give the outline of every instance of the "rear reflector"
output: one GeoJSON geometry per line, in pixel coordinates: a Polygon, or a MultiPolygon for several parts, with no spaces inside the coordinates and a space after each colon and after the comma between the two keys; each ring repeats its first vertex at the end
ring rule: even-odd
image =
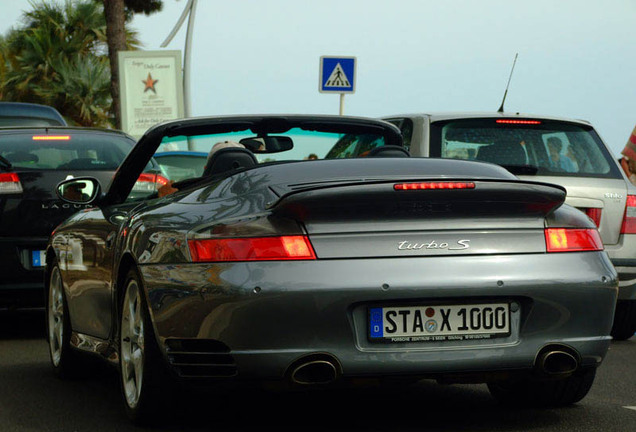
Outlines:
{"type": "Polygon", "coordinates": [[[496,123],[503,124],[513,124],[532,125],[537,125],[541,124],[541,121],[535,120],[521,120],[503,119],[500,119],[496,120],[496,123]]]}
{"type": "Polygon", "coordinates": [[[625,212],[623,222],[621,229],[621,234],[636,234],[636,195],[627,195],[627,200],[625,212]]]}
{"type": "Polygon", "coordinates": [[[475,189],[475,184],[471,182],[422,182],[420,183],[403,183],[394,185],[394,190],[426,190],[449,189],[475,189]]]}
{"type": "Polygon", "coordinates": [[[219,262],[242,261],[281,260],[312,260],[316,259],[313,249],[307,237],[303,236],[283,236],[279,237],[267,237],[245,238],[188,240],[192,261],[197,262],[219,262]]]}
{"type": "Polygon", "coordinates": [[[0,173],[0,194],[22,193],[23,189],[21,184],[17,173],[0,173]]]}
{"type": "Polygon", "coordinates": [[[569,252],[592,251],[598,251],[603,250],[603,244],[600,235],[596,229],[581,229],[559,228],[547,228],[545,234],[547,252],[569,252]]]}
{"type": "Polygon", "coordinates": [[[67,141],[71,139],[72,138],[68,135],[37,135],[32,137],[33,140],[40,141],[67,141]]]}

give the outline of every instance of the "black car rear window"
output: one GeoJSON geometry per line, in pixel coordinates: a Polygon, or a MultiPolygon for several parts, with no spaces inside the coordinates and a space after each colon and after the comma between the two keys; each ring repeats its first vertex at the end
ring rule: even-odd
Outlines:
{"type": "Polygon", "coordinates": [[[531,174],[557,176],[597,177],[606,178],[622,178],[616,164],[592,127],[579,124],[560,121],[523,119],[488,119],[468,119],[434,122],[431,127],[430,156],[435,157],[475,160],[495,163],[504,166],[516,174],[531,174]]]}
{"type": "Polygon", "coordinates": [[[10,162],[14,168],[27,169],[66,170],[70,169],[81,170],[114,170],[119,166],[134,144],[133,140],[119,134],[101,133],[58,132],[45,134],[33,133],[0,134],[0,155],[10,162]]]}

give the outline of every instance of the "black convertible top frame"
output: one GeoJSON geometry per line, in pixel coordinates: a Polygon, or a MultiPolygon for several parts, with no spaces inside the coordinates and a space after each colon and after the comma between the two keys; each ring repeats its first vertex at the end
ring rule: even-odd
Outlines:
{"type": "Polygon", "coordinates": [[[165,137],[202,135],[250,130],[256,134],[261,135],[272,133],[281,133],[294,128],[300,128],[309,131],[320,131],[336,133],[373,133],[383,136],[386,144],[400,146],[404,145],[399,128],[383,120],[362,117],[326,115],[246,115],[244,116],[228,116],[200,117],[163,122],[152,127],[143,135],[116,172],[111,185],[117,183],[117,188],[110,187],[108,193],[99,203],[109,205],[123,202],[137,179],[137,173],[141,172],[165,137]]]}

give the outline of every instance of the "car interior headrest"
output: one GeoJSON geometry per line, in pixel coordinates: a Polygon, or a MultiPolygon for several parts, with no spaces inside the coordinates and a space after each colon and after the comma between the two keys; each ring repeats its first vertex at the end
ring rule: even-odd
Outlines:
{"type": "Polygon", "coordinates": [[[207,163],[203,173],[203,177],[216,175],[222,173],[242,168],[248,168],[257,165],[258,161],[252,152],[248,149],[235,147],[229,147],[220,149],[214,153],[207,163]]]}
{"type": "Polygon", "coordinates": [[[383,146],[380,146],[373,149],[368,153],[368,157],[410,157],[409,152],[404,148],[399,146],[393,145],[387,145],[383,146]]]}

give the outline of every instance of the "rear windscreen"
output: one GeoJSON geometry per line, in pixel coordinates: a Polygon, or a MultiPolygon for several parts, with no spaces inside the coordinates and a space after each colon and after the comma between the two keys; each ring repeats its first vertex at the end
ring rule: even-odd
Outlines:
{"type": "Polygon", "coordinates": [[[433,122],[431,129],[431,142],[430,155],[434,157],[473,160],[495,163],[505,167],[515,174],[533,174],[542,175],[622,178],[616,164],[592,127],[567,122],[538,120],[473,119],[433,122]]]}
{"type": "Polygon", "coordinates": [[[119,166],[134,144],[131,139],[116,134],[98,133],[63,133],[57,134],[12,134],[0,135],[0,155],[5,159],[10,162],[13,168],[28,169],[66,170],[70,169],[81,170],[114,170],[119,166]]]}

